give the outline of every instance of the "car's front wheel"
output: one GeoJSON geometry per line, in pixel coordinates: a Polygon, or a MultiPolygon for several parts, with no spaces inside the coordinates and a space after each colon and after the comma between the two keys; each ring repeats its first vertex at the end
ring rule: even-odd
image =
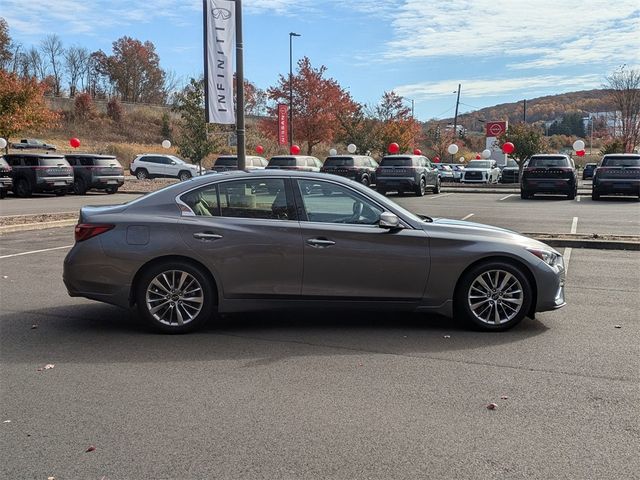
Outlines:
{"type": "Polygon", "coordinates": [[[19,197],[24,198],[31,197],[32,193],[32,188],[29,182],[26,178],[21,178],[16,181],[13,191],[15,195],[19,197]]]}
{"type": "Polygon", "coordinates": [[[439,194],[441,191],[441,180],[439,176],[436,180],[436,183],[433,189],[433,193],[435,194],[439,194]]]}
{"type": "Polygon", "coordinates": [[[86,193],[87,189],[85,181],[81,178],[75,178],[74,181],[73,188],[73,192],[77,195],[83,195],[86,193]]]}
{"type": "Polygon", "coordinates": [[[368,176],[364,175],[363,175],[361,180],[361,184],[368,187],[370,185],[369,178],[368,176]]]}
{"type": "Polygon", "coordinates": [[[191,178],[192,177],[191,173],[186,171],[183,171],[179,173],[178,177],[180,181],[185,181],[191,178]]]}
{"type": "Polygon", "coordinates": [[[146,169],[140,168],[138,169],[137,169],[135,174],[137,178],[137,179],[142,180],[148,179],[149,177],[149,175],[146,169]]]}
{"type": "Polygon", "coordinates": [[[213,315],[217,302],[217,295],[213,284],[208,275],[200,268],[188,262],[172,261],[172,262],[154,265],[144,271],[137,285],[136,298],[139,313],[144,320],[154,328],[164,333],[184,333],[195,330],[200,327],[213,315]]]}
{"type": "Polygon", "coordinates": [[[423,176],[422,178],[421,176],[419,184],[416,188],[415,193],[418,196],[424,196],[426,192],[426,181],[423,176]]]}
{"type": "Polygon", "coordinates": [[[519,323],[527,314],[531,306],[533,295],[532,288],[526,276],[520,267],[501,261],[491,261],[477,265],[470,270],[461,278],[457,289],[456,302],[457,314],[477,328],[489,331],[501,331],[509,329],[519,323]]]}

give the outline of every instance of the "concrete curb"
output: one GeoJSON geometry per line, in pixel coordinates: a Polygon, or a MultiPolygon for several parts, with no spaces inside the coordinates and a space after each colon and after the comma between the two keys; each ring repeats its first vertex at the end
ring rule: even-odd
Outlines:
{"type": "Polygon", "coordinates": [[[562,248],[580,248],[591,249],[614,250],[619,250],[640,251],[640,236],[612,236],[615,238],[607,239],[592,238],[593,236],[582,234],[557,234],[535,233],[522,233],[524,235],[542,242],[550,246],[562,248]]]}
{"type": "Polygon", "coordinates": [[[20,224],[4,226],[0,227],[0,235],[7,233],[11,233],[25,231],[38,230],[42,230],[51,228],[71,226],[76,225],[78,221],[76,217],[76,219],[71,219],[54,221],[33,223],[20,224]]]}

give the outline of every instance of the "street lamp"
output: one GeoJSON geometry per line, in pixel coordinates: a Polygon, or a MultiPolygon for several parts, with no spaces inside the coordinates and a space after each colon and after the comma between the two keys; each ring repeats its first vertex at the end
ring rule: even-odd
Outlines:
{"type": "Polygon", "coordinates": [[[290,43],[289,48],[290,71],[289,78],[289,148],[291,149],[293,142],[293,114],[292,116],[293,108],[292,110],[293,102],[292,81],[293,77],[292,70],[292,37],[300,37],[301,35],[290,31],[289,36],[290,43]]]}

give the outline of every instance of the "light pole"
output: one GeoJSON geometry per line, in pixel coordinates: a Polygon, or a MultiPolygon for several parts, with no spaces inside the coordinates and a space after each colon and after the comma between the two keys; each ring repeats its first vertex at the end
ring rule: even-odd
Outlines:
{"type": "Polygon", "coordinates": [[[300,34],[293,32],[289,32],[289,38],[290,42],[289,49],[290,70],[289,75],[289,148],[291,149],[293,142],[293,108],[292,110],[293,102],[292,79],[293,79],[292,66],[292,38],[301,36],[300,34]]]}

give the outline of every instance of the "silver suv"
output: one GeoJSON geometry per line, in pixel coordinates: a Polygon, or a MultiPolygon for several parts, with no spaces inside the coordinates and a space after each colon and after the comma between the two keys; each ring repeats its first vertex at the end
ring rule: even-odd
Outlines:
{"type": "Polygon", "coordinates": [[[130,165],[130,173],[140,179],[146,179],[160,177],[177,178],[182,181],[187,180],[194,176],[200,175],[200,170],[198,166],[188,163],[181,159],[173,155],[151,154],[143,154],[136,157],[130,165]]]}

